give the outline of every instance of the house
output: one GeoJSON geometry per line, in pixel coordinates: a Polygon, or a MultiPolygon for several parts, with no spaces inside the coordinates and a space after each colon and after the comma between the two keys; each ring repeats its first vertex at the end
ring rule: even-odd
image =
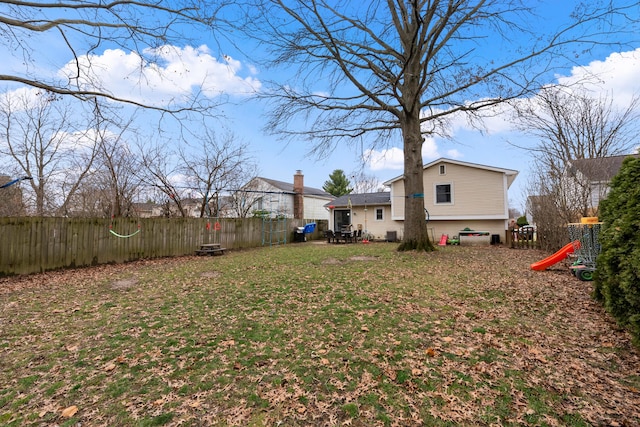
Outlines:
{"type": "Polygon", "coordinates": [[[134,216],[141,218],[147,218],[160,217],[164,216],[164,210],[163,206],[152,202],[146,202],[144,203],[132,203],[132,209],[134,216]]]}
{"type": "Polygon", "coordinates": [[[381,192],[354,194],[350,194],[339,197],[325,205],[330,211],[329,227],[335,231],[340,231],[343,226],[351,225],[352,230],[359,230],[375,239],[387,239],[387,232],[392,232],[388,239],[395,240],[393,233],[396,228],[397,224],[390,221],[391,213],[391,201],[390,192],[381,192]]]}
{"type": "MultiPolygon", "coordinates": [[[[567,169],[567,173],[568,181],[566,187],[584,189],[585,197],[587,198],[586,202],[591,213],[597,216],[599,201],[607,197],[610,183],[613,177],[618,174],[624,160],[628,155],[615,156],[596,158],[576,159],[569,162],[567,169]]],[[[637,159],[640,155],[631,155],[637,159]]]]}
{"type": "MultiPolygon", "coordinates": [[[[134,216],[142,218],[165,217],[165,216],[178,217],[182,216],[177,207],[174,203],[159,204],[150,202],[144,203],[132,203],[131,210],[134,216]]],[[[204,213],[204,217],[232,217],[236,216],[233,207],[231,196],[224,195],[217,197],[211,197],[207,199],[208,208],[204,213]]],[[[203,198],[198,198],[189,197],[180,200],[186,217],[197,218],[202,217],[202,210],[203,198]]]]}
{"type": "MultiPolygon", "coordinates": [[[[444,234],[454,237],[467,229],[483,233],[483,241],[490,242],[491,235],[499,235],[503,238],[508,227],[509,214],[508,209],[508,190],[518,174],[515,170],[507,169],[441,158],[423,166],[423,175],[424,194],[413,196],[424,198],[425,218],[431,239],[436,240],[444,234]]],[[[364,231],[370,234],[376,239],[394,240],[403,238],[404,226],[404,203],[406,196],[403,176],[399,176],[384,183],[391,191],[386,193],[354,194],[337,199],[327,206],[331,208],[330,227],[338,231],[340,226],[348,222],[356,229],[362,225],[364,231]]]]}
{"type": "Polygon", "coordinates": [[[283,216],[289,218],[328,220],[329,213],[325,206],[328,202],[332,201],[335,197],[321,189],[304,186],[304,175],[298,170],[294,176],[293,184],[281,181],[260,177],[254,178],[242,188],[240,192],[245,194],[246,203],[249,208],[246,212],[261,212],[273,217],[283,216]]]}

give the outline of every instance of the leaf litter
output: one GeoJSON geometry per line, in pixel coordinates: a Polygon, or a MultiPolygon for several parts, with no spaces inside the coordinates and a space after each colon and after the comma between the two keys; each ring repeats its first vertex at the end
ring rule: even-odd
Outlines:
{"type": "Polygon", "coordinates": [[[291,245],[281,248],[234,252],[214,262],[196,257],[153,260],[0,279],[0,383],[0,421],[8,425],[60,424],[70,419],[89,426],[141,423],[160,425],[571,425],[640,425],[640,352],[631,345],[630,337],[590,297],[590,283],[578,281],[563,264],[543,272],[530,271],[529,264],[544,256],[542,252],[512,250],[500,247],[442,249],[432,254],[396,253],[389,243],[334,248],[329,245],[291,245]]]}

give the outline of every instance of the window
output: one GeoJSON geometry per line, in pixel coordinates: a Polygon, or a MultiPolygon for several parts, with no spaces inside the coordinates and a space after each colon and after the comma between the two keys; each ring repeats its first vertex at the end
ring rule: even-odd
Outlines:
{"type": "Polygon", "coordinates": [[[453,201],[452,188],[452,184],[435,184],[435,199],[436,197],[435,204],[451,204],[453,201]]]}
{"type": "Polygon", "coordinates": [[[376,221],[382,221],[383,219],[383,215],[384,209],[382,208],[376,208],[375,213],[375,217],[376,221]]]}
{"type": "Polygon", "coordinates": [[[439,167],[439,174],[442,175],[446,175],[446,168],[444,164],[441,164],[439,167]]]}

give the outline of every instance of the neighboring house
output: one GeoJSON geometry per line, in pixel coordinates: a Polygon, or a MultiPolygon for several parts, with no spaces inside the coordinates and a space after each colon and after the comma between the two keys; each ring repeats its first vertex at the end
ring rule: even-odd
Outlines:
{"type": "MultiPolygon", "coordinates": [[[[201,216],[202,203],[202,199],[192,198],[185,198],[181,200],[183,209],[186,217],[196,218],[201,216]]],[[[176,205],[171,205],[174,206],[176,205]]]]}
{"type": "Polygon", "coordinates": [[[164,216],[164,211],[163,206],[152,202],[148,202],[146,203],[132,203],[132,208],[135,216],[142,218],[151,218],[160,217],[164,216]]]}
{"type": "MultiPolygon", "coordinates": [[[[234,213],[231,196],[220,196],[218,200],[218,210],[216,214],[216,199],[211,197],[208,201],[209,209],[204,213],[204,217],[235,217],[234,213]]],[[[142,218],[167,217],[167,204],[164,205],[151,202],[146,203],[132,203],[133,214],[138,217],[142,218]]],[[[186,217],[197,218],[201,217],[202,199],[194,198],[186,198],[181,200],[184,212],[186,217]]],[[[181,217],[181,214],[174,203],[168,204],[171,217],[181,217]]]]}
{"type": "Polygon", "coordinates": [[[333,207],[329,227],[339,231],[341,225],[349,221],[356,230],[361,223],[364,230],[375,238],[393,240],[389,237],[403,238],[404,226],[404,204],[406,196],[424,198],[425,218],[431,238],[437,241],[444,234],[451,236],[457,235],[466,228],[488,233],[485,241],[490,242],[490,235],[498,234],[503,241],[508,225],[509,218],[508,207],[508,189],[516,178],[518,171],[441,158],[425,165],[423,169],[424,195],[406,195],[403,175],[383,183],[391,190],[387,193],[353,194],[339,198],[326,206],[333,207]],[[367,196],[366,207],[361,197],[367,196]]]}
{"type": "Polygon", "coordinates": [[[640,155],[622,155],[599,158],[577,159],[570,162],[567,169],[568,182],[566,187],[571,188],[581,188],[585,190],[586,202],[591,213],[597,215],[600,201],[606,197],[609,191],[609,186],[612,179],[619,171],[625,158],[629,156],[638,157],[640,155]]]}
{"type": "Polygon", "coordinates": [[[246,202],[250,208],[249,213],[260,211],[266,212],[271,217],[283,216],[288,218],[313,219],[328,219],[329,213],[325,206],[328,202],[332,201],[335,197],[321,189],[304,186],[304,178],[300,170],[294,176],[294,184],[262,177],[255,177],[240,190],[246,193],[246,202]]]}

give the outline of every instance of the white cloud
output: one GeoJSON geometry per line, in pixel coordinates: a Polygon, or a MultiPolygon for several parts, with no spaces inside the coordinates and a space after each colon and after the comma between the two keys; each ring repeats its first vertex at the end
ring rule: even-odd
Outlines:
{"type": "Polygon", "coordinates": [[[559,84],[570,85],[578,82],[583,84],[585,89],[597,97],[601,94],[606,94],[620,107],[627,107],[634,94],[640,93],[640,80],[637,73],[640,68],[640,48],[632,51],[624,52],[615,52],[611,54],[603,61],[597,60],[592,62],[585,66],[573,67],[569,76],[556,76],[559,84]]]}
{"type": "Polygon", "coordinates": [[[106,50],[100,55],[88,55],[80,58],[81,75],[76,79],[78,69],[75,62],[69,62],[58,73],[73,82],[78,80],[81,85],[88,89],[103,87],[115,96],[147,104],[160,105],[184,101],[188,96],[199,90],[202,95],[212,98],[223,94],[241,96],[252,93],[260,89],[262,83],[251,75],[255,73],[255,69],[249,68],[247,72],[250,76],[244,78],[240,74],[243,70],[242,63],[226,55],[223,62],[211,56],[209,49],[204,45],[197,48],[189,46],[182,48],[174,46],[165,46],[144,52],[145,59],[135,52],[127,53],[119,49],[106,50]]]}
{"type": "Polygon", "coordinates": [[[391,149],[375,150],[370,149],[364,151],[364,157],[372,171],[387,170],[403,170],[403,153],[402,149],[395,147],[389,148],[391,149]]]}
{"type": "Polygon", "coordinates": [[[453,159],[458,159],[462,157],[463,157],[463,155],[459,150],[455,149],[449,149],[451,150],[447,150],[447,157],[453,159]]]}
{"type": "Polygon", "coordinates": [[[441,156],[438,151],[438,147],[435,138],[425,138],[422,148],[422,156],[423,160],[433,160],[441,156]]]}
{"type": "MultiPolygon", "coordinates": [[[[364,156],[367,162],[369,167],[372,171],[391,170],[403,170],[404,166],[404,156],[402,148],[392,147],[392,148],[380,150],[365,150],[364,156]]],[[[423,144],[422,151],[422,158],[425,163],[441,157],[435,138],[426,138],[423,144]]],[[[460,157],[460,153],[456,150],[448,150],[447,155],[455,158],[460,157]]]]}
{"type": "Polygon", "coordinates": [[[10,105],[10,109],[14,113],[31,109],[36,108],[44,102],[46,103],[50,94],[43,90],[27,86],[23,86],[16,89],[10,90],[0,94],[1,104],[10,105]]]}
{"type": "MultiPolygon", "coordinates": [[[[595,98],[605,96],[612,100],[618,107],[626,108],[634,95],[640,93],[640,80],[637,73],[640,68],[640,48],[632,51],[624,52],[614,52],[602,61],[598,60],[593,61],[586,65],[573,67],[568,75],[556,75],[553,84],[560,84],[568,86],[573,86],[574,90],[585,91],[595,98]]],[[[505,103],[481,111],[475,127],[466,114],[453,114],[448,117],[447,127],[453,136],[462,131],[474,131],[480,129],[490,136],[515,131],[511,118],[511,107],[505,103]]]]}

